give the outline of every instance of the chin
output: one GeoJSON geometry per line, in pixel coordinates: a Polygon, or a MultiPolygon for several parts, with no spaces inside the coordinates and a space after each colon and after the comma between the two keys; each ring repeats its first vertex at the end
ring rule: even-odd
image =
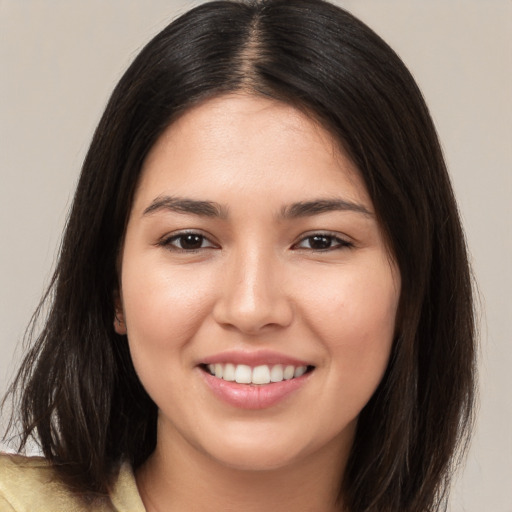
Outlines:
{"type": "Polygon", "coordinates": [[[329,432],[324,432],[319,435],[302,435],[288,431],[284,433],[275,431],[257,432],[247,426],[243,430],[243,434],[236,435],[233,433],[223,439],[202,447],[208,455],[223,466],[231,469],[243,471],[271,471],[301,465],[319,456],[323,456],[326,452],[339,453],[341,447],[351,446],[353,438],[353,430],[351,425],[344,434],[331,436],[329,432]]]}
{"type": "Polygon", "coordinates": [[[300,458],[298,454],[283,450],[270,449],[260,446],[252,449],[237,447],[232,448],[231,450],[220,453],[211,453],[210,455],[219,463],[225,467],[233,470],[250,472],[252,471],[257,472],[278,470],[293,465],[300,458]]]}

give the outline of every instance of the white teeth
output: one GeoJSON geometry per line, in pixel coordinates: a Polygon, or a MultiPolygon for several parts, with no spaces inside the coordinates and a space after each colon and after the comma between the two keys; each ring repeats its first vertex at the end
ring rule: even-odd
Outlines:
{"type": "Polygon", "coordinates": [[[289,380],[293,378],[294,377],[295,367],[289,365],[285,367],[283,375],[284,380],[289,380]]]}
{"type": "Polygon", "coordinates": [[[223,376],[222,378],[227,381],[235,381],[235,367],[233,364],[229,363],[224,366],[223,372],[223,376]]]}
{"type": "Polygon", "coordinates": [[[307,368],[308,367],[302,366],[296,368],[294,373],[294,377],[297,378],[301,376],[306,372],[307,368]]]}
{"type": "Polygon", "coordinates": [[[283,379],[283,369],[282,365],[276,365],[274,366],[273,366],[270,372],[270,378],[271,382],[281,382],[283,379]]]}
{"type": "Polygon", "coordinates": [[[238,383],[248,384],[251,383],[252,379],[252,374],[251,367],[246,365],[237,365],[235,371],[235,381],[238,383]]]}
{"type": "Polygon", "coordinates": [[[307,370],[307,366],[300,366],[296,367],[292,365],[283,366],[279,364],[271,366],[267,365],[260,365],[253,368],[247,365],[235,365],[231,363],[221,364],[220,363],[207,365],[209,372],[216,377],[228,381],[244,384],[253,384],[262,385],[300,377],[305,374],[307,370]]]}
{"type": "Polygon", "coordinates": [[[253,368],[252,375],[252,384],[266,384],[270,383],[270,371],[268,366],[264,365],[253,368]]]}

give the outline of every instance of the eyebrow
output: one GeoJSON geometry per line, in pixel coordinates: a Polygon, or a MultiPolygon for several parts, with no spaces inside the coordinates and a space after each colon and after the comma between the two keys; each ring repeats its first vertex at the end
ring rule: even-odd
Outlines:
{"type": "MultiPolygon", "coordinates": [[[[179,213],[190,214],[205,217],[214,217],[224,219],[228,218],[228,208],[213,201],[198,200],[187,198],[167,196],[159,196],[144,210],[143,216],[151,214],[160,211],[169,211],[179,213]]],[[[286,219],[292,219],[317,215],[324,213],[335,211],[348,211],[358,213],[371,217],[375,216],[364,205],[342,199],[336,198],[334,199],[319,199],[297,202],[283,207],[280,212],[279,218],[286,219]]]]}
{"type": "Polygon", "coordinates": [[[159,196],[143,211],[143,216],[151,214],[160,211],[170,211],[179,213],[190,214],[199,216],[225,218],[227,217],[227,208],[215,202],[185,198],[168,196],[159,196]]]}
{"type": "Polygon", "coordinates": [[[362,214],[368,216],[372,217],[375,215],[367,209],[364,205],[342,199],[337,198],[333,199],[320,199],[309,201],[298,202],[288,206],[286,206],[281,209],[280,216],[285,219],[291,219],[311,216],[334,211],[348,211],[362,214]]]}

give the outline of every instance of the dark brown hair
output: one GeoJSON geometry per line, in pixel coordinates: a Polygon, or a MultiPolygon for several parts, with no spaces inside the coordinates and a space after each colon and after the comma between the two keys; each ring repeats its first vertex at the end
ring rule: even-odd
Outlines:
{"type": "Polygon", "coordinates": [[[338,139],[360,170],[402,277],[397,334],[387,371],[376,393],[360,414],[355,441],[340,490],[349,512],[427,512],[441,509],[451,474],[470,432],[474,394],[474,327],[471,280],[462,228],[436,132],[418,87],[400,59],[373,31],[345,11],[321,0],[212,1],[193,9],[169,25],[144,48],[116,86],[87,154],[64,236],[59,262],[43,303],[50,308],[44,326],[35,339],[11,390],[18,398],[23,435],[20,450],[31,435],[38,440],[47,459],[56,464],[64,479],[82,491],[104,492],[121,460],[127,459],[137,468],[155,448],[157,408],[140,384],[133,367],[125,338],[113,332],[114,294],[117,287],[116,261],[143,161],[162,131],[185,111],[204,99],[239,90],[288,102],[313,114],[338,139]]]}

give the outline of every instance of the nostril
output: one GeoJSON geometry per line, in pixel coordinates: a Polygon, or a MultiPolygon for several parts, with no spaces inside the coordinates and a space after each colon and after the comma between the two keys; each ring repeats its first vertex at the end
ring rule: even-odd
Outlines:
{"type": "Polygon", "coordinates": [[[233,328],[241,332],[251,335],[259,334],[262,330],[277,329],[289,326],[293,319],[293,313],[291,305],[287,303],[285,298],[280,298],[276,300],[247,301],[237,300],[230,301],[226,298],[225,300],[220,300],[214,309],[213,315],[218,324],[226,328],[233,328]]]}

